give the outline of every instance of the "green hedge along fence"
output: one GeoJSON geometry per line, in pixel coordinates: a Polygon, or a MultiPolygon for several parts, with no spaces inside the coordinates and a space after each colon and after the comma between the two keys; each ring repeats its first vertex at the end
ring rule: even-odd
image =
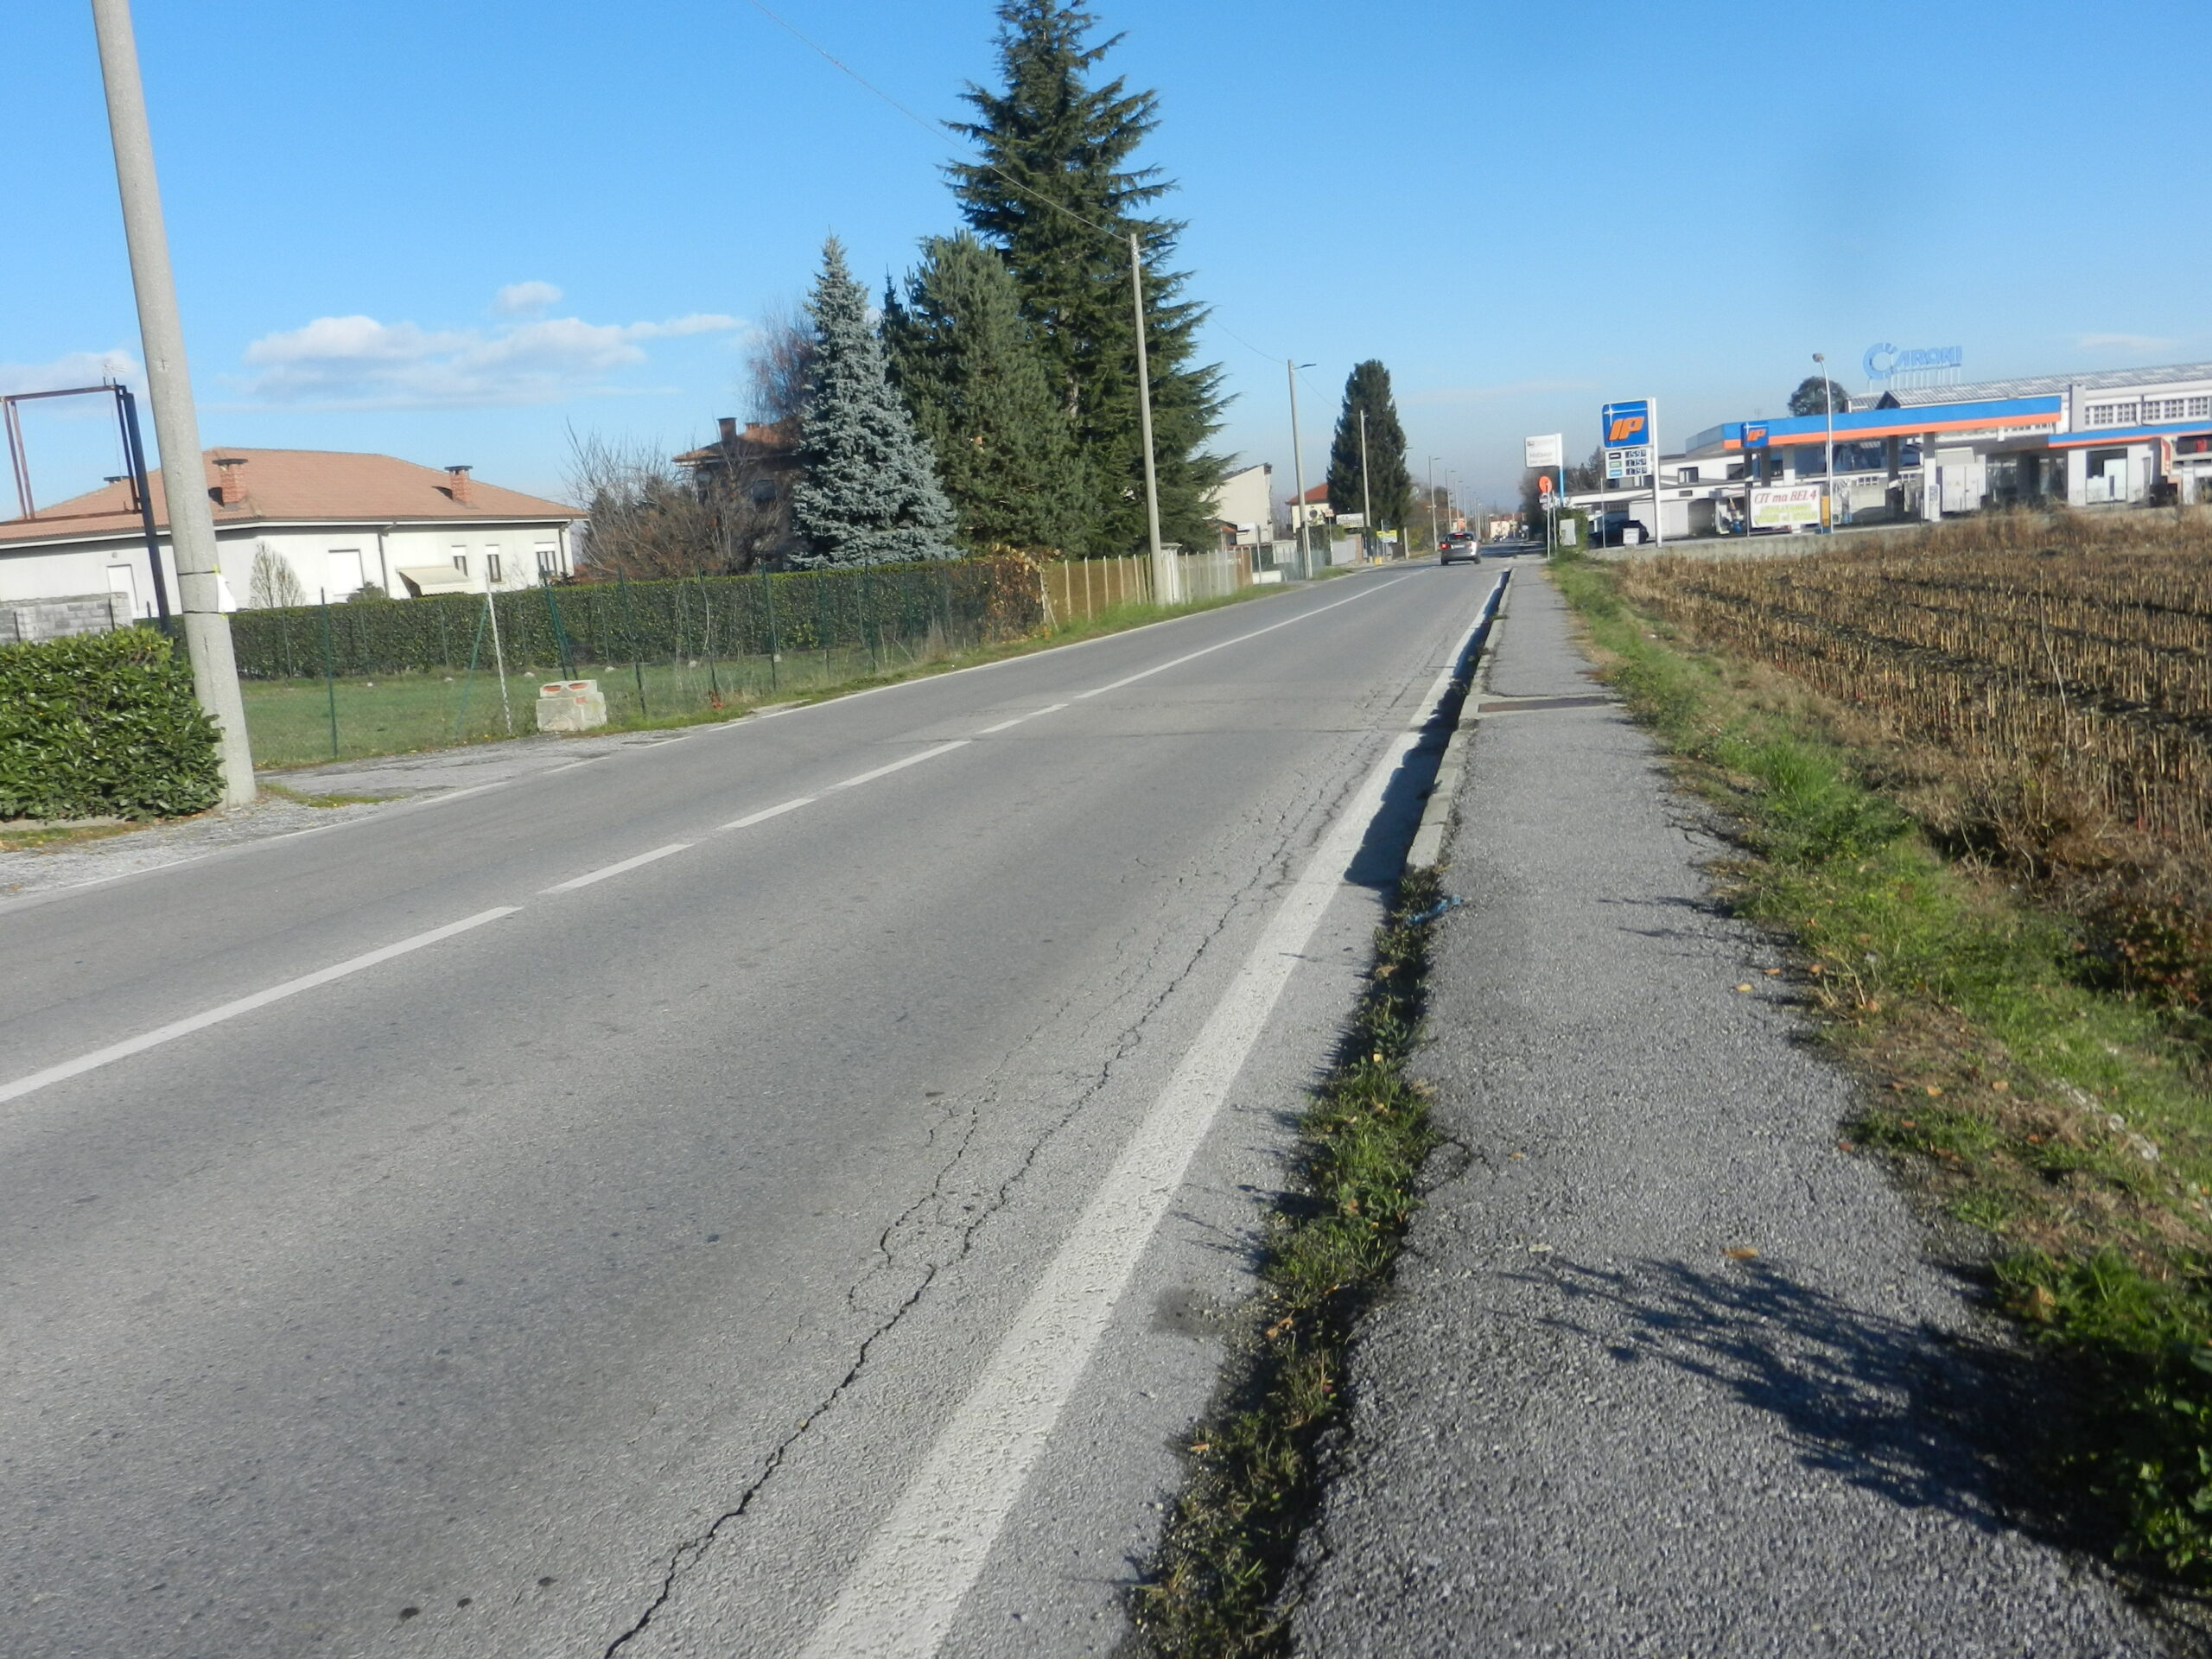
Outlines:
{"type": "Polygon", "coordinates": [[[221,793],[214,728],[197,707],[188,668],[168,639],[149,628],[127,628],[111,632],[0,647],[0,818],[169,817],[197,812],[215,805],[221,793]]]}
{"type": "MultiPolygon", "coordinates": [[[[1045,622],[1036,568],[1019,559],[992,558],[769,575],[560,585],[494,594],[500,648],[510,667],[549,670],[568,664],[613,664],[801,652],[911,642],[934,634],[950,643],[986,644],[1032,633],[1045,622]]],[[[319,677],[327,670],[340,677],[492,664],[493,654],[482,594],[395,601],[242,611],[230,618],[238,670],[245,677],[270,679],[319,677]]]]}

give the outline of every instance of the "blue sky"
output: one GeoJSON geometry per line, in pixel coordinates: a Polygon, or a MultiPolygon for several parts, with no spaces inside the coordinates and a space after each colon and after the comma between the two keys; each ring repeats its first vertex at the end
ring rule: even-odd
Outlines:
{"type": "MultiPolygon", "coordinates": [[[[1163,123],[1144,155],[1177,180],[1193,295],[1216,308],[1207,342],[1234,392],[1223,447],[1290,474],[1283,357],[1313,362],[1300,393],[1308,480],[1316,476],[1345,372],[1370,355],[1390,365],[1415,456],[1498,499],[1511,493],[1522,433],[1562,429],[1585,451],[1605,399],[1656,397],[1665,435],[1778,409],[1820,349],[1853,391],[1866,345],[1963,345],[1968,378],[2212,358],[2202,296],[2209,231],[2193,179],[2202,70],[2141,16],[2071,3],[1860,3],[1853,7],[1096,0],[1103,24],[1127,33],[1111,66],[1161,94],[1163,123]]],[[[137,30],[206,443],[383,450],[522,488],[558,491],[569,429],[683,447],[740,408],[748,322],[803,292],[829,232],[876,281],[956,219],[938,168],[954,148],[875,99],[743,0],[630,5],[412,0],[137,0],[137,30]]],[[[68,383],[139,354],[89,16],[80,3],[13,10],[0,75],[10,134],[7,256],[0,260],[0,391],[68,383]]],[[[913,111],[956,117],[960,85],[992,75],[989,0],[771,0],[777,11],[913,111]]],[[[46,404],[28,418],[44,499],[93,485],[118,465],[100,423],[46,404]]]]}

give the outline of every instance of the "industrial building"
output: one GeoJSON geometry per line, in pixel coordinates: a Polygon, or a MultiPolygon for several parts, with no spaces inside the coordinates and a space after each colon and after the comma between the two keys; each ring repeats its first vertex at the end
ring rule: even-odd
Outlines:
{"type": "MultiPolygon", "coordinates": [[[[2212,362],[1891,390],[1834,414],[1726,423],[1698,433],[1657,462],[1658,532],[1666,540],[1737,530],[1748,510],[1745,489],[1826,484],[1834,524],[1853,525],[1928,518],[2043,501],[2082,507],[2212,500],[2212,362]],[[1834,476],[1827,474],[1829,442],[1834,442],[1834,476]]],[[[1575,505],[1625,511],[1640,522],[1651,515],[1653,486],[1575,493],[1575,505]]]]}

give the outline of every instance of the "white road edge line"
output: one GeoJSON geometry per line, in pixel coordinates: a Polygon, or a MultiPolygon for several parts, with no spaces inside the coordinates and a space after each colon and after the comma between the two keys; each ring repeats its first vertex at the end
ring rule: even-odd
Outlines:
{"type": "MultiPolygon", "coordinates": [[[[1339,891],[1394,773],[1419,741],[1419,728],[1395,734],[1306,866],[1140,1127],[1103,1179],[969,1395],[951,1415],[890,1516],[883,1522],[802,1653],[802,1659],[933,1659],[946,1637],[1200,1146],[1330,903],[1339,891]]],[[[1422,712],[1425,725],[1487,608],[1488,599],[1459,640],[1422,712]]]]}
{"type": "Polygon", "coordinates": [[[428,946],[518,912],[521,906],[499,906],[287,982],[29,1075],[0,1087],[0,1103],[10,1102],[60,1082],[428,946]]]}
{"type": "Polygon", "coordinates": [[[541,895],[558,893],[577,890],[686,849],[694,844],[689,841],[668,844],[652,850],[598,869],[540,891],[541,895]]]}
{"type": "Polygon", "coordinates": [[[746,829],[811,804],[817,798],[810,796],[794,798],[744,817],[718,827],[718,832],[746,829]]]}
{"type": "Polygon", "coordinates": [[[1115,690],[1212,653],[1296,624],[1345,605],[1353,603],[1407,579],[1403,575],[1373,583],[1344,599],[1320,606],[1280,622],[1234,637],[1130,675],[1118,680],[1077,693],[1075,700],[1083,700],[1115,690]]]}
{"type": "Polygon", "coordinates": [[[830,785],[824,791],[852,788],[925,760],[969,745],[973,740],[961,739],[940,744],[918,753],[830,785]]]}

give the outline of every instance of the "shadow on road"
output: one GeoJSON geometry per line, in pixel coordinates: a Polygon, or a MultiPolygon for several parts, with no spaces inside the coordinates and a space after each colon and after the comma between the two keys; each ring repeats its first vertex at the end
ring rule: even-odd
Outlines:
{"type": "Polygon", "coordinates": [[[1985,1529],[2009,1528],[2072,1548],[2109,1543],[2113,1516],[2085,1503],[2065,1503],[2051,1467],[2095,1402],[2053,1363],[2006,1343],[1873,1313],[1795,1279],[1782,1268],[1758,1260],[1710,1270],[1660,1260],[1604,1269],[1558,1261],[1548,1277],[1567,1294],[1569,1309],[1551,1322],[1594,1340],[1622,1362],[1668,1364],[1709,1381],[1783,1424],[1801,1461],[1905,1507],[1936,1509],[1985,1529]]]}

